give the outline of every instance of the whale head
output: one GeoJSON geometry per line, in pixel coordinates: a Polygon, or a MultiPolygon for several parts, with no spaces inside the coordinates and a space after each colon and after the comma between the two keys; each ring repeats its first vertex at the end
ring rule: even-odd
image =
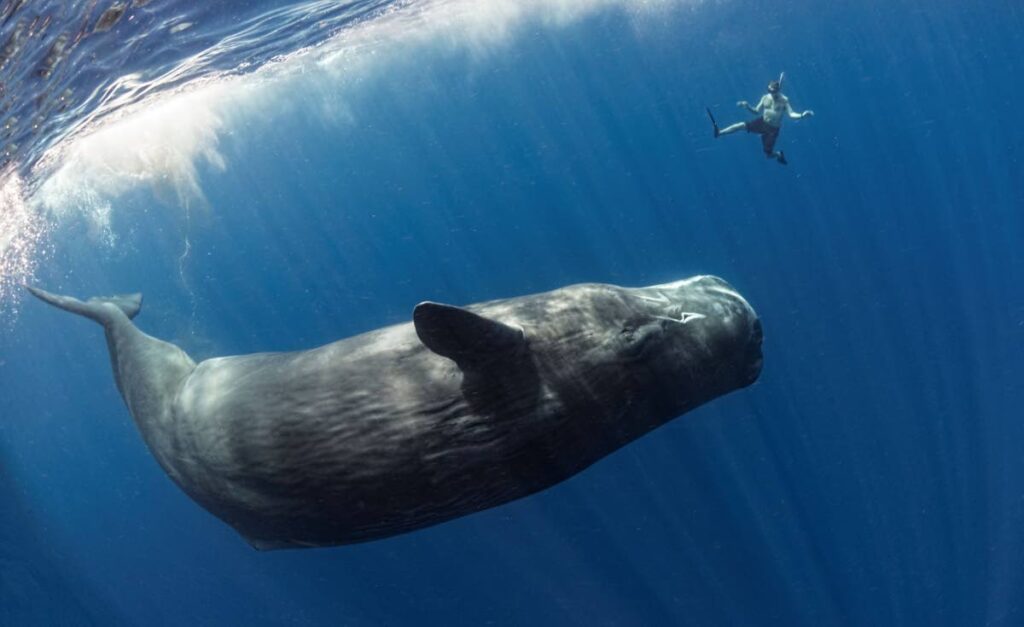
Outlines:
{"type": "Polygon", "coordinates": [[[754,310],[738,292],[723,280],[712,276],[699,276],[680,281],[640,288],[624,288],[613,286],[582,286],[577,305],[579,329],[575,331],[574,364],[565,363],[565,371],[578,380],[577,390],[582,388],[597,413],[613,423],[617,441],[629,440],[685,412],[726,393],[753,384],[762,369],[762,326],[754,310]]]}
{"type": "Polygon", "coordinates": [[[704,389],[714,389],[719,386],[732,389],[750,385],[760,376],[763,360],[762,353],[763,331],[761,322],[751,306],[731,285],[716,276],[699,276],[680,281],[633,290],[636,298],[642,301],[638,318],[657,340],[654,358],[662,360],[669,370],[684,375],[687,384],[695,383],[704,389]],[[672,368],[669,364],[683,365],[682,369],[672,368]]]}

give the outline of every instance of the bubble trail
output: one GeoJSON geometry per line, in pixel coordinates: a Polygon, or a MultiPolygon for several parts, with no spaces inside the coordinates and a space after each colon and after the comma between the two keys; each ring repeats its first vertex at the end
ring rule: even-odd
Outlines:
{"type": "Polygon", "coordinates": [[[25,191],[20,178],[9,173],[0,188],[0,318],[16,315],[22,296],[22,285],[31,281],[41,259],[49,253],[49,237],[50,225],[25,201],[25,191]]]}

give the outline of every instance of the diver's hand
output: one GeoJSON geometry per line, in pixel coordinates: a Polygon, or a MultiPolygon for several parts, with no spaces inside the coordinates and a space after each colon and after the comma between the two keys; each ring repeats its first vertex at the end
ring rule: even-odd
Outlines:
{"type": "Polygon", "coordinates": [[[743,108],[749,108],[749,104],[746,100],[742,100],[737,102],[737,106],[743,108]]]}
{"type": "Polygon", "coordinates": [[[804,111],[801,117],[813,117],[815,113],[811,110],[807,110],[805,111],[804,111]]]}

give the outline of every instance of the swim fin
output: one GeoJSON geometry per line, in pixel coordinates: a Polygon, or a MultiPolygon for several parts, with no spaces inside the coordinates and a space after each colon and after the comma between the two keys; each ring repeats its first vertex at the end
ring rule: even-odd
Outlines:
{"type": "Polygon", "coordinates": [[[778,154],[777,161],[782,165],[787,165],[788,161],[786,160],[785,155],[783,151],[780,151],[778,154]]]}
{"type": "Polygon", "coordinates": [[[706,107],[707,113],[712,123],[714,132],[714,137],[716,138],[720,136],[719,128],[715,119],[710,109],[706,107]]]}

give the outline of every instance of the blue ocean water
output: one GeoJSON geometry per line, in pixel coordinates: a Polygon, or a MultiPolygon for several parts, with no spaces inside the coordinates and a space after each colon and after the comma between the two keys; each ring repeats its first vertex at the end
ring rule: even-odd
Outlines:
{"type": "MultiPolygon", "coordinates": [[[[548,2],[213,3],[184,8],[154,1],[128,3],[117,25],[71,50],[54,87],[34,75],[61,29],[54,27],[17,63],[0,69],[9,84],[2,115],[13,118],[0,229],[0,294],[5,300],[0,346],[0,624],[279,625],[1018,625],[1024,623],[1024,349],[1024,133],[1015,123],[1024,94],[1024,7],[1016,2],[966,3],[563,0],[548,2]],[[732,282],[757,309],[765,325],[765,368],[758,383],[685,415],[548,491],[508,505],[393,539],[332,549],[259,553],[180,492],[148,454],[114,386],[100,328],[21,297],[17,282],[83,296],[140,290],[147,299],[138,326],[197,357],[305,348],[408,319],[414,304],[427,299],[460,304],[536,292],[585,281],[647,286],[700,273],[714,273],[732,282]],[[712,138],[705,105],[723,122],[746,119],[734,102],[755,99],[781,70],[793,105],[817,115],[784,125],[780,140],[790,165],[768,163],[751,135],[712,138]],[[68,91],[68,106],[46,108],[44,131],[33,133],[31,107],[68,91]]],[[[93,25],[103,6],[6,2],[0,16],[52,8],[53,23],[93,25]]]]}

